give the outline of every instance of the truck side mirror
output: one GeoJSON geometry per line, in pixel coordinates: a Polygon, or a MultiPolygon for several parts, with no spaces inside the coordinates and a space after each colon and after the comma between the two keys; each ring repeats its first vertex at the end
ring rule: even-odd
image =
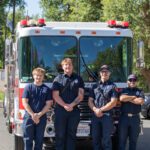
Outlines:
{"type": "Polygon", "coordinates": [[[138,46],[137,51],[136,67],[139,68],[144,68],[145,67],[144,54],[144,42],[140,40],[137,42],[137,48],[138,46]]]}

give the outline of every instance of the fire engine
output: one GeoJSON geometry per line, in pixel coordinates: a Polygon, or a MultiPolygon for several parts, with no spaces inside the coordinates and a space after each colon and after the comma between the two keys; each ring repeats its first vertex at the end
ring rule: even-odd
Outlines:
{"type": "MultiPolygon", "coordinates": [[[[113,20],[106,22],[47,22],[43,19],[39,19],[37,22],[30,20],[21,20],[17,25],[15,32],[15,40],[9,39],[6,40],[5,61],[5,69],[6,85],[4,105],[4,113],[6,117],[6,121],[9,132],[14,134],[14,144],[15,150],[23,150],[22,129],[22,125],[24,113],[24,108],[22,104],[22,94],[25,86],[29,83],[33,81],[32,76],[32,70],[36,67],[43,67],[46,71],[45,84],[51,87],[53,80],[57,74],[62,72],[61,66],[60,64],[61,60],[67,57],[72,58],[75,71],[78,74],[82,77],[85,83],[85,92],[84,101],[78,106],[81,110],[80,121],[77,132],[77,138],[82,139],[87,139],[91,137],[91,113],[87,103],[89,90],[92,84],[97,81],[99,67],[104,64],[110,65],[111,71],[111,80],[116,84],[118,89],[126,87],[126,82],[127,76],[132,72],[132,42],[133,34],[129,28],[129,23],[124,21],[120,22],[113,20]]],[[[55,115],[53,109],[47,113],[47,123],[44,138],[44,142],[46,146],[53,144],[55,140],[55,134],[54,123],[55,115]]]]}

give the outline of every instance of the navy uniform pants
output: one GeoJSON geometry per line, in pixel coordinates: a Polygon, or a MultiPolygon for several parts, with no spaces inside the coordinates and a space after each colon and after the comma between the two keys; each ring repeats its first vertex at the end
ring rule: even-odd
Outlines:
{"type": "Polygon", "coordinates": [[[119,122],[119,150],[125,150],[126,148],[127,137],[128,139],[129,137],[129,150],[136,150],[136,147],[138,138],[140,131],[140,119],[139,115],[134,116],[130,117],[129,117],[126,115],[121,115],[119,122]]]}
{"type": "Polygon", "coordinates": [[[79,123],[80,119],[80,112],[78,108],[74,108],[74,110],[70,112],[68,112],[63,108],[58,106],[58,107],[55,108],[55,125],[56,141],[56,150],[75,150],[76,138],[77,127],[79,123]]]}
{"type": "Polygon", "coordinates": [[[46,125],[46,117],[41,119],[39,123],[37,124],[36,125],[30,117],[26,117],[28,118],[24,118],[23,125],[23,134],[24,146],[24,150],[33,150],[33,141],[35,142],[34,146],[34,150],[42,150],[43,142],[44,133],[46,125]]]}
{"type": "Polygon", "coordinates": [[[93,114],[92,119],[92,130],[93,146],[93,150],[112,150],[112,142],[111,137],[113,130],[113,123],[111,115],[104,114],[103,116],[99,118],[97,117],[93,114]]]}

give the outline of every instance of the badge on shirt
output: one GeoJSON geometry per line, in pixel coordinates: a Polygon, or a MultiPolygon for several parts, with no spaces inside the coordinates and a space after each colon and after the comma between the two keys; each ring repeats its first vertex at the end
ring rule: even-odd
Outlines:
{"type": "Polygon", "coordinates": [[[78,79],[77,78],[74,82],[74,83],[78,83],[78,79]]]}
{"type": "Polygon", "coordinates": [[[45,87],[42,88],[42,93],[47,93],[47,88],[45,87]]]}
{"type": "Polygon", "coordinates": [[[136,91],[136,96],[139,96],[140,94],[140,92],[138,91],[136,91]]]}

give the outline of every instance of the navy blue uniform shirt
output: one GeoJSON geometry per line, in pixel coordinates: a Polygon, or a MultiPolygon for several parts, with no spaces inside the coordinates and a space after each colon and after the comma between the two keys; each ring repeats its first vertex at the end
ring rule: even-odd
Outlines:
{"type": "MultiPolygon", "coordinates": [[[[30,83],[32,84],[28,84],[25,88],[23,93],[22,98],[26,98],[28,99],[28,103],[35,114],[36,113],[37,113],[41,111],[45,105],[47,100],[52,100],[52,93],[49,87],[44,84],[43,84],[40,86],[34,85],[36,84],[30,83]]],[[[26,114],[24,115],[29,115],[26,111],[26,114]]]]}
{"type": "Polygon", "coordinates": [[[84,83],[81,77],[74,73],[69,77],[68,75],[64,74],[59,74],[54,80],[52,88],[55,91],[59,91],[59,95],[63,100],[64,102],[69,104],[73,102],[78,95],[79,88],[84,88],[84,83]]]}
{"type": "Polygon", "coordinates": [[[110,81],[105,81],[107,82],[102,83],[104,82],[101,82],[94,84],[91,90],[90,89],[90,93],[89,97],[92,97],[94,100],[94,105],[98,108],[99,108],[105,105],[112,100],[111,99],[111,98],[115,98],[119,97],[117,95],[117,93],[115,89],[116,85],[110,81]]]}
{"type": "MultiPolygon", "coordinates": [[[[136,114],[140,112],[141,110],[141,105],[134,104],[130,102],[122,102],[121,105],[121,112],[124,113],[131,113],[136,114]]],[[[123,90],[121,93],[121,95],[126,95],[140,97],[144,99],[144,92],[141,90],[137,88],[130,88],[128,87],[124,89],[123,90]]]]}

